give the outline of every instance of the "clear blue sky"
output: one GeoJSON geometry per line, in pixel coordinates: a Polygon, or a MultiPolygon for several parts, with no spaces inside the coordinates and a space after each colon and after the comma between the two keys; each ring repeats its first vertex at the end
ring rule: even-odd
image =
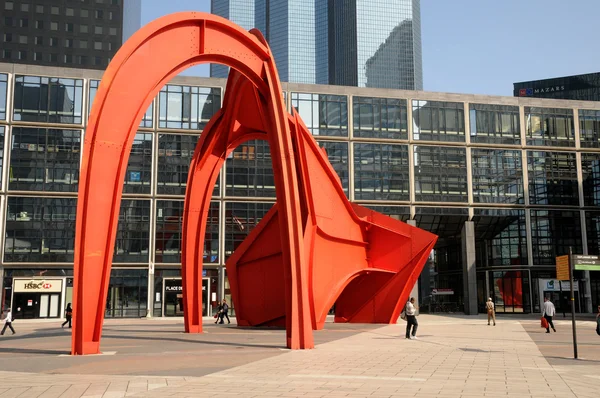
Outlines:
{"type": "MultiPolygon", "coordinates": [[[[600,37],[598,33],[600,10],[600,0],[421,0],[422,37],[424,89],[430,91],[499,95],[512,95],[512,83],[522,81],[593,72],[600,72],[600,37]]],[[[210,11],[210,0],[142,0],[142,25],[165,14],[181,11],[210,11]]],[[[208,69],[205,65],[188,70],[185,74],[208,76],[208,69]]]]}

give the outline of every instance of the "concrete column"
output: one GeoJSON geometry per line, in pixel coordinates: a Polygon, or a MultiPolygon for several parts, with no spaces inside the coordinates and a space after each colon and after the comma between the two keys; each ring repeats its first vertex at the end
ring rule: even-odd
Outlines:
{"type": "Polygon", "coordinates": [[[147,313],[147,318],[153,318],[153,313],[155,301],[154,283],[155,285],[154,276],[154,264],[150,264],[148,272],[148,291],[147,306],[148,304],[147,313]]]}
{"type": "Polygon", "coordinates": [[[470,221],[466,221],[461,232],[462,257],[463,265],[463,283],[464,305],[464,311],[466,315],[475,315],[478,313],[477,304],[477,290],[476,267],[476,255],[474,229],[474,222],[470,221]]]}

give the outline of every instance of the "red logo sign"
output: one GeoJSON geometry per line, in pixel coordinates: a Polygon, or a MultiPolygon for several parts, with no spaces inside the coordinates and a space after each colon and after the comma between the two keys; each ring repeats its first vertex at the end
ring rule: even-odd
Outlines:
{"type": "Polygon", "coordinates": [[[44,285],[43,283],[43,288],[46,289],[48,289],[52,287],[53,286],[49,283],[45,283],[44,285]]]}

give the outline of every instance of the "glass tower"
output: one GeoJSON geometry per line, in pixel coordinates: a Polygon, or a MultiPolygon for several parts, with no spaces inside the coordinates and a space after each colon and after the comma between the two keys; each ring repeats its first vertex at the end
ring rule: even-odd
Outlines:
{"type": "MultiPolygon", "coordinates": [[[[423,85],[420,25],[420,0],[312,0],[308,1],[290,0],[212,0],[212,12],[229,19],[245,28],[256,27],[262,31],[270,45],[276,60],[281,80],[295,83],[330,84],[365,87],[421,90],[423,85]]],[[[211,67],[211,77],[226,77],[226,67],[211,67]]]]}

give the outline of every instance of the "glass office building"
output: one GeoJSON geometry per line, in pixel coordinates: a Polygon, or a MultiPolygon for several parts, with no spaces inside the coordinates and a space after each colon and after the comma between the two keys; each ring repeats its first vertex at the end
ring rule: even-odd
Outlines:
{"type": "MultiPolygon", "coordinates": [[[[600,254],[600,105],[594,102],[468,95],[283,83],[288,109],[296,108],[317,141],[324,147],[349,199],[439,235],[439,240],[417,284],[422,309],[482,311],[486,297],[493,297],[498,313],[538,312],[543,295],[553,296],[559,311],[564,304],[555,272],[554,259],[572,247],[575,253],[600,254]],[[452,295],[434,296],[432,289],[452,289],[452,295]]],[[[102,71],[0,64],[0,223],[4,231],[0,244],[4,307],[12,306],[17,317],[59,317],[72,294],[74,232],[82,145],[89,114],[102,71]]],[[[125,178],[106,313],[107,317],[181,316],[181,219],[189,164],[198,139],[211,116],[220,108],[224,95],[225,79],[178,77],[163,87],[141,121],[133,145],[125,178]]],[[[252,141],[241,145],[227,158],[214,191],[204,245],[204,293],[205,315],[211,315],[218,299],[230,298],[225,261],[276,201],[269,147],[265,141],[252,141]]],[[[577,272],[576,301],[578,310],[589,311],[600,302],[600,276],[598,272],[577,272]]]]}
{"type": "Polygon", "coordinates": [[[423,90],[420,9],[420,0],[349,0],[330,2],[330,52],[329,84],[365,87],[416,90],[423,90]]]}
{"type": "MultiPolygon", "coordinates": [[[[211,0],[212,13],[225,17],[247,29],[255,27],[261,31],[269,43],[277,64],[281,80],[286,82],[316,84],[326,84],[378,88],[421,90],[423,86],[420,14],[420,0],[316,0],[312,1],[232,0],[211,0]]],[[[227,77],[227,67],[211,65],[211,77],[227,77]]]]}
{"type": "Polygon", "coordinates": [[[136,31],[141,27],[141,0],[81,0],[77,1],[53,0],[0,0],[0,62],[58,66],[104,70],[121,45],[136,31]]]}
{"type": "Polygon", "coordinates": [[[525,97],[564,99],[596,101],[600,101],[600,73],[585,74],[524,82],[514,83],[514,96],[525,97]]]}

